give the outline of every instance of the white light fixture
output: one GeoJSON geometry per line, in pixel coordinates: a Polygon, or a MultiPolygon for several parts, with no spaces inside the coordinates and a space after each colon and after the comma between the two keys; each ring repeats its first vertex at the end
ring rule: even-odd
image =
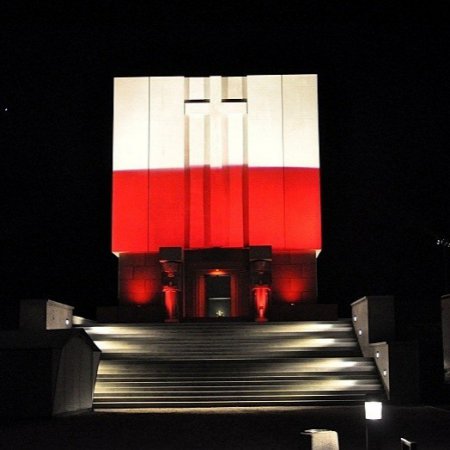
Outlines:
{"type": "Polygon", "coordinates": [[[379,358],[380,356],[380,352],[378,351],[376,351],[376,358],[379,358]]]}
{"type": "Polygon", "coordinates": [[[70,322],[68,318],[66,318],[65,321],[66,326],[69,326],[70,322]]]}
{"type": "Polygon", "coordinates": [[[355,314],[353,317],[353,321],[356,322],[357,321],[357,317],[355,314]]]}
{"type": "Polygon", "coordinates": [[[387,376],[387,370],[383,370],[383,376],[387,376]]]}
{"type": "Polygon", "coordinates": [[[369,402],[365,402],[365,418],[368,420],[378,420],[382,419],[382,402],[372,401],[367,401],[369,402]]]}
{"type": "Polygon", "coordinates": [[[358,335],[361,336],[363,334],[361,329],[358,330],[358,335]]]}

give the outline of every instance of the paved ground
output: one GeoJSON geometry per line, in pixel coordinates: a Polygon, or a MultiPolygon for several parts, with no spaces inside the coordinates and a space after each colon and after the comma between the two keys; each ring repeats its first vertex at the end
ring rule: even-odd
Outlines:
{"type": "MultiPolygon", "coordinates": [[[[300,432],[309,428],[325,428],[338,431],[341,450],[357,450],[365,448],[365,422],[363,408],[355,406],[330,407],[286,408],[248,408],[172,410],[146,410],[142,412],[128,411],[119,412],[107,411],[49,419],[33,420],[2,420],[0,428],[0,449],[44,449],[48,450],[95,449],[144,449],[148,450],[187,449],[229,450],[234,449],[257,450],[298,450],[300,446],[300,432]]],[[[417,441],[419,450],[450,450],[450,408],[425,406],[419,407],[405,407],[385,406],[381,434],[381,449],[400,449],[400,436],[417,441]]]]}

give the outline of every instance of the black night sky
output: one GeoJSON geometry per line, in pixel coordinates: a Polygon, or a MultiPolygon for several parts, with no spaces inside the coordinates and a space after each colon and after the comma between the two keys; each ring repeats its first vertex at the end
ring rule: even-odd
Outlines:
{"type": "Polygon", "coordinates": [[[318,73],[323,223],[323,251],[319,259],[319,302],[340,304],[342,313],[348,314],[347,304],[366,294],[394,294],[403,315],[433,321],[439,316],[439,296],[445,292],[445,251],[435,245],[438,238],[450,237],[449,79],[449,25],[439,10],[405,10],[400,6],[380,6],[380,2],[354,2],[359,8],[332,6],[335,2],[299,2],[295,10],[273,10],[262,5],[257,17],[239,11],[238,18],[227,20],[220,15],[234,11],[177,11],[175,4],[150,11],[106,1],[96,10],[68,11],[62,6],[50,16],[37,2],[29,2],[26,18],[16,11],[6,14],[0,32],[0,162],[0,300],[5,303],[17,298],[45,297],[74,305],[78,313],[92,315],[95,305],[116,304],[117,261],[110,253],[110,212],[112,153],[113,76],[180,75],[187,76],[310,73],[318,73]],[[142,21],[137,25],[130,20],[134,17],[142,21]]]}

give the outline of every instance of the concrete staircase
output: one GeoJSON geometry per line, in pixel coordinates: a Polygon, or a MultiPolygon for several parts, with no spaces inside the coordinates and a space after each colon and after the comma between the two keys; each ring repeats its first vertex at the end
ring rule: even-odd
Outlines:
{"type": "Polygon", "coordinates": [[[257,324],[253,323],[225,323],[137,324],[91,326],[84,328],[102,351],[94,398],[94,408],[208,407],[215,406],[270,406],[351,404],[363,402],[366,395],[384,396],[373,361],[361,356],[350,321],[341,320],[336,322],[293,322],[257,324]]]}

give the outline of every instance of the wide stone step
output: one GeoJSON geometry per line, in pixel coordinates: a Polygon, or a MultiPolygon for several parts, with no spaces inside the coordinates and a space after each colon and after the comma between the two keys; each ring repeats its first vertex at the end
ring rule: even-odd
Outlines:
{"type": "Polygon", "coordinates": [[[202,382],[206,381],[211,382],[221,381],[234,382],[262,382],[277,380],[287,382],[298,380],[313,380],[318,379],[327,380],[325,379],[337,380],[341,379],[350,380],[378,379],[374,376],[373,371],[369,371],[362,373],[334,373],[330,372],[324,373],[306,373],[286,374],[274,373],[265,375],[261,375],[252,373],[241,373],[238,375],[225,376],[222,374],[207,374],[199,372],[193,372],[188,374],[182,373],[177,374],[175,373],[159,374],[158,376],[151,374],[143,376],[134,374],[125,375],[99,375],[97,378],[97,383],[103,382],[132,383],[147,383],[162,382],[167,383],[172,381],[181,382],[202,382]]]}
{"type": "Polygon", "coordinates": [[[94,407],[99,408],[106,402],[136,402],[140,401],[151,402],[180,402],[203,401],[228,401],[233,400],[237,402],[243,401],[278,400],[295,400],[300,401],[304,399],[319,398],[323,399],[327,398],[331,398],[335,400],[339,398],[349,398],[358,399],[363,401],[369,395],[374,397],[382,394],[378,389],[352,391],[354,390],[328,390],[280,391],[256,391],[252,392],[244,391],[230,391],[221,393],[216,391],[189,391],[177,393],[164,392],[146,393],[133,393],[125,392],[112,395],[106,394],[100,394],[94,397],[94,407]]]}
{"type": "Polygon", "coordinates": [[[104,334],[110,333],[115,335],[118,331],[121,334],[132,333],[130,334],[137,334],[144,332],[155,333],[161,332],[178,334],[184,332],[200,333],[205,331],[208,333],[220,334],[221,331],[241,333],[244,332],[248,333],[263,334],[274,332],[286,333],[291,332],[295,333],[304,332],[317,332],[331,330],[352,330],[352,325],[350,319],[343,319],[336,321],[319,321],[297,322],[270,322],[260,325],[253,322],[225,323],[188,323],[166,324],[162,323],[144,324],[100,324],[93,326],[84,327],[87,332],[92,331],[104,334]]]}
{"type": "Polygon", "coordinates": [[[101,360],[99,368],[99,374],[106,373],[119,374],[124,371],[143,372],[150,370],[157,371],[169,371],[169,372],[182,370],[187,371],[197,369],[201,371],[227,371],[234,372],[242,370],[249,371],[253,371],[259,374],[264,373],[268,373],[268,370],[274,367],[274,362],[276,362],[276,371],[286,373],[294,371],[304,372],[311,371],[316,372],[373,370],[374,366],[373,360],[369,358],[349,356],[341,357],[301,358],[281,358],[276,360],[268,358],[264,358],[253,361],[245,361],[241,360],[231,361],[221,361],[197,360],[177,362],[167,361],[147,361],[142,359],[128,360],[101,360]]]}
{"type": "Polygon", "coordinates": [[[361,394],[350,391],[346,391],[342,392],[333,390],[327,391],[310,391],[291,393],[282,392],[278,393],[263,392],[259,393],[242,393],[240,392],[235,395],[225,392],[205,392],[203,396],[202,393],[186,393],[186,395],[173,394],[147,395],[134,395],[127,394],[122,396],[118,395],[99,397],[95,397],[95,404],[102,404],[106,402],[113,402],[124,401],[128,402],[137,401],[151,402],[174,401],[186,402],[197,401],[228,401],[232,400],[237,401],[284,400],[296,400],[300,401],[304,399],[319,398],[331,398],[336,399],[340,396],[347,398],[361,398],[361,394]]]}
{"type": "Polygon", "coordinates": [[[378,383],[378,378],[368,372],[367,374],[345,375],[337,375],[329,374],[325,375],[315,374],[300,374],[288,377],[281,375],[266,376],[256,377],[252,375],[233,377],[224,377],[216,376],[216,377],[197,375],[191,375],[190,377],[180,376],[160,377],[138,377],[134,379],[131,377],[123,377],[119,378],[113,377],[99,377],[97,380],[97,386],[107,383],[112,386],[114,384],[135,384],[161,384],[165,385],[172,384],[179,384],[183,383],[187,384],[220,383],[236,383],[253,384],[282,383],[286,384],[307,381],[313,381],[315,380],[340,382],[340,380],[363,383],[367,380],[371,381],[374,380],[378,383]]]}
{"type": "Polygon", "coordinates": [[[264,396],[248,398],[237,397],[217,398],[208,398],[196,397],[177,399],[170,398],[150,399],[140,398],[139,400],[121,399],[104,399],[94,402],[95,409],[113,409],[118,408],[123,409],[146,408],[188,408],[211,407],[246,407],[269,406],[287,406],[352,405],[361,404],[365,399],[365,394],[351,394],[335,393],[333,394],[305,394],[296,397],[278,396],[264,396]]]}
{"type": "Polygon", "coordinates": [[[372,360],[362,357],[349,320],[336,322],[301,322],[264,324],[246,323],[121,325],[93,327],[86,329],[102,351],[94,398],[94,408],[135,408],[182,407],[300,405],[361,403],[367,394],[382,395],[383,391],[372,360]]]}
{"type": "Polygon", "coordinates": [[[98,374],[97,381],[107,380],[112,381],[122,381],[126,380],[135,381],[169,380],[173,379],[182,380],[190,380],[194,379],[199,380],[205,379],[216,380],[224,379],[229,380],[241,379],[246,380],[284,379],[288,380],[295,379],[317,379],[315,378],[325,379],[329,378],[334,379],[362,379],[374,377],[374,373],[373,368],[364,371],[342,372],[335,371],[319,372],[295,372],[285,373],[273,370],[267,373],[256,373],[252,371],[238,371],[225,373],[195,370],[187,371],[159,372],[149,370],[148,372],[143,373],[129,372],[125,372],[118,374],[98,374]]]}
{"type": "Polygon", "coordinates": [[[90,334],[101,336],[119,336],[134,338],[172,338],[178,339],[182,336],[188,336],[194,338],[201,338],[207,336],[211,337],[211,334],[215,339],[234,338],[245,338],[249,339],[262,337],[263,338],[277,337],[280,338],[293,338],[297,336],[304,337],[314,335],[333,336],[350,335],[353,331],[352,327],[323,329],[314,330],[314,329],[295,331],[291,330],[285,331],[270,330],[261,325],[261,330],[249,329],[234,330],[232,329],[222,330],[206,329],[201,331],[180,329],[180,331],[168,328],[162,328],[158,330],[148,329],[140,329],[136,330],[130,329],[124,329],[120,327],[103,328],[101,327],[89,327],[85,330],[90,334]]]}
{"type": "Polygon", "coordinates": [[[335,385],[325,387],[321,384],[289,386],[228,386],[223,384],[206,386],[178,386],[138,387],[136,386],[127,388],[123,387],[115,387],[113,393],[110,386],[103,388],[100,385],[96,391],[95,399],[106,397],[117,397],[123,395],[130,396],[149,395],[154,396],[163,395],[169,395],[180,396],[189,395],[193,393],[205,395],[217,395],[226,393],[237,395],[272,394],[277,394],[281,393],[286,394],[299,394],[313,392],[327,393],[344,392],[353,392],[362,391],[367,392],[372,391],[379,392],[379,384],[372,383],[363,385],[355,385],[350,388],[346,385],[343,386],[335,385]]]}
{"type": "Polygon", "coordinates": [[[109,353],[164,353],[175,352],[180,353],[184,352],[191,353],[212,353],[223,352],[234,353],[238,352],[242,353],[277,352],[282,351],[309,350],[322,351],[326,352],[331,350],[342,349],[358,351],[358,356],[361,356],[359,352],[359,346],[352,339],[342,340],[333,339],[332,343],[321,340],[311,341],[305,342],[284,342],[267,344],[259,343],[252,343],[248,344],[244,343],[213,343],[209,344],[199,343],[200,344],[190,343],[191,344],[173,342],[169,343],[126,341],[128,340],[116,341],[96,341],[96,345],[104,352],[109,353]]]}

